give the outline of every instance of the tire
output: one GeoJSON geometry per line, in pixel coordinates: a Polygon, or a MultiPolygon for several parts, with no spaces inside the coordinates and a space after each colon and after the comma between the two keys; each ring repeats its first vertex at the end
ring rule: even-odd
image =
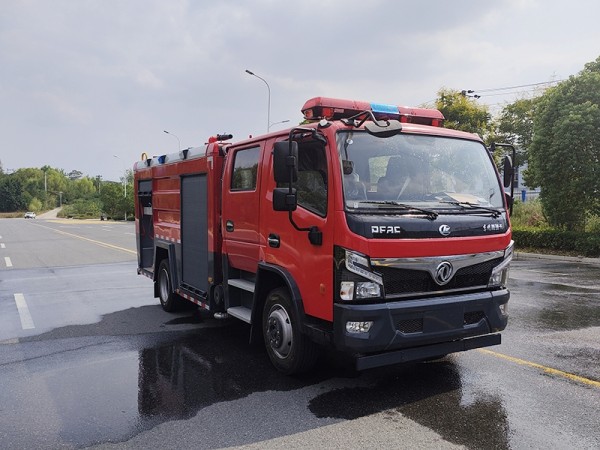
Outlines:
{"type": "Polygon", "coordinates": [[[157,278],[159,297],[162,308],[167,312],[174,312],[179,301],[179,297],[172,289],[171,277],[169,268],[168,259],[163,259],[160,264],[157,278]]]}
{"type": "Polygon", "coordinates": [[[263,312],[263,333],[266,350],[272,363],[276,369],[286,375],[290,375],[309,371],[315,365],[320,349],[302,333],[298,317],[287,290],[279,288],[270,292],[266,300],[263,312]]]}

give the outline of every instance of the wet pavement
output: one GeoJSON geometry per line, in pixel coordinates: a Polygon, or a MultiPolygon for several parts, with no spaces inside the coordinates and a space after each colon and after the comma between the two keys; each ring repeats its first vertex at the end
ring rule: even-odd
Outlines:
{"type": "MultiPolygon", "coordinates": [[[[126,448],[142,448],[157,439],[154,435],[161,424],[169,426],[156,442],[170,442],[173,422],[212,431],[188,448],[217,448],[263,441],[380,414],[384,422],[407,418],[429,429],[448,442],[472,448],[522,448],[528,443],[533,446],[577,442],[577,448],[592,448],[600,441],[595,426],[600,415],[600,390],[510,365],[477,351],[451,356],[439,361],[378,369],[356,374],[344,358],[325,353],[316,372],[302,377],[285,377],[274,371],[262,347],[248,345],[248,326],[234,321],[220,322],[194,311],[183,312],[159,325],[159,330],[131,333],[130,323],[138,320],[151,325],[164,312],[156,305],[107,314],[98,324],[64,327],[45,334],[22,339],[18,345],[0,345],[0,377],[3,387],[0,394],[0,440],[5,448],[79,448],[101,443],[122,442],[126,448]],[[223,430],[223,423],[235,428],[223,430]],[[553,429],[544,428],[554,422],[553,429]]],[[[492,350],[506,352],[502,345],[492,350]]]]}
{"type": "Polygon", "coordinates": [[[381,368],[360,373],[355,372],[346,357],[324,352],[316,370],[305,376],[285,377],[274,370],[262,346],[248,344],[249,325],[234,320],[220,321],[191,307],[174,314],[164,313],[152,295],[152,281],[135,276],[135,261],[47,268],[17,268],[0,274],[0,448],[214,448],[235,447],[258,448],[379,448],[383,447],[500,449],[541,448],[600,448],[600,266],[567,261],[519,259],[512,264],[511,277],[510,321],[500,346],[452,355],[437,361],[381,368]],[[36,330],[19,330],[13,296],[18,287],[28,301],[36,330]],[[101,281],[110,277],[110,289],[101,281]]]}

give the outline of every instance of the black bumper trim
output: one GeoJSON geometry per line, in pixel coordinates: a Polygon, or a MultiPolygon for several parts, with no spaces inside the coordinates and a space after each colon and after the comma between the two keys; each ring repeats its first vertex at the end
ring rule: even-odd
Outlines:
{"type": "Polygon", "coordinates": [[[501,334],[494,334],[448,342],[401,350],[372,355],[360,356],[356,358],[356,370],[363,370],[395,364],[421,360],[430,358],[441,357],[447,354],[501,344],[501,334]]]}

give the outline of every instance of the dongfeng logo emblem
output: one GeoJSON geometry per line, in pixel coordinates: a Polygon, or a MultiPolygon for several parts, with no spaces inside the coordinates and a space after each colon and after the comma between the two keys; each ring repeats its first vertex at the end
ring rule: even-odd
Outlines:
{"type": "Polygon", "coordinates": [[[442,236],[447,236],[450,234],[451,230],[449,225],[444,224],[439,227],[439,231],[442,236]]]}
{"type": "Polygon", "coordinates": [[[447,284],[451,279],[453,275],[453,267],[451,263],[447,261],[444,261],[438,265],[435,271],[434,279],[437,284],[441,286],[447,284]]]}

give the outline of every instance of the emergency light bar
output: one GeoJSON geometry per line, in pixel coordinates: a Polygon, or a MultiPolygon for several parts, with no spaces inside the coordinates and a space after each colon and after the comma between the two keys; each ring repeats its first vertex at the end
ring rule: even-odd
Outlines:
{"type": "Polygon", "coordinates": [[[316,97],[307,101],[304,105],[301,110],[306,120],[314,121],[324,119],[337,120],[345,118],[349,118],[365,111],[371,111],[377,120],[392,119],[398,120],[402,123],[411,123],[441,127],[444,117],[440,111],[435,109],[404,107],[386,104],[371,103],[362,101],[347,100],[322,97],[316,97]]]}

